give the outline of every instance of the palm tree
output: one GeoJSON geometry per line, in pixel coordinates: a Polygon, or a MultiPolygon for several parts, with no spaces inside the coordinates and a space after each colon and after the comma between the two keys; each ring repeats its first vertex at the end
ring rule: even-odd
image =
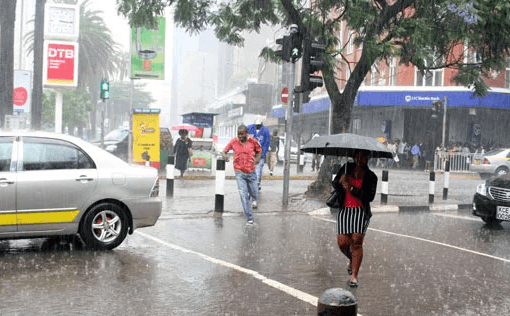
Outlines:
{"type": "MultiPolygon", "coordinates": [[[[109,29],[100,15],[101,11],[93,11],[88,9],[89,0],[84,0],[80,6],[80,33],[78,41],[79,45],[79,70],[78,87],[87,87],[91,96],[92,109],[91,114],[92,136],[95,136],[95,120],[96,114],[94,105],[99,101],[99,85],[102,79],[113,78],[115,74],[120,70],[119,65],[122,65],[123,55],[119,46],[113,39],[109,29]]],[[[33,48],[34,33],[31,32],[26,35],[25,39],[28,49],[27,53],[31,52],[33,48]]],[[[78,0],[64,0],[62,1],[54,1],[57,3],[76,4],[78,0]]]]}

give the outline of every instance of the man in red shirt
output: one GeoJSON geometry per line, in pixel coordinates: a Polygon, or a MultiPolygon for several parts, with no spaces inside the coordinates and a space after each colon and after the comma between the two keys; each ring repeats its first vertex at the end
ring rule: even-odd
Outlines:
{"type": "Polygon", "coordinates": [[[257,140],[248,135],[248,131],[246,125],[240,125],[238,128],[238,137],[231,140],[225,147],[222,156],[228,163],[229,159],[227,154],[232,148],[234,152],[234,169],[239,193],[244,211],[247,217],[247,224],[253,224],[254,220],[251,209],[250,202],[250,196],[255,207],[257,205],[258,185],[258,179],[255,171],[255,167],[259,161],[261,156],[262,148],[257,140]]]}

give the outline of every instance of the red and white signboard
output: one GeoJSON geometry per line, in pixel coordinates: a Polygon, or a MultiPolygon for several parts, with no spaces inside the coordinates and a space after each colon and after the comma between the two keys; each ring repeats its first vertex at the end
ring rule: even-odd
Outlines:
{"type": "Polygon", "coordinates": [[[13,102],[13,112],[21,113],[25,113],[30,112],[31,96],[31,72],[23,70],[14,70],[14,79],[13,102]]]}
{"type": "Polygon", "coordinates": [[[76,87],[78,79],[78,43],[74,42],[52,41],[45,41],[44,46],[43,85],[55,87],[76,87]]]}
{"type": "Polygon", "coordinates": [[[287,87],[284,87],[282,90],[281,95],[281,99],[282,103],[287,104],[288,102],[288,93],[289,91],[287,87]]]}

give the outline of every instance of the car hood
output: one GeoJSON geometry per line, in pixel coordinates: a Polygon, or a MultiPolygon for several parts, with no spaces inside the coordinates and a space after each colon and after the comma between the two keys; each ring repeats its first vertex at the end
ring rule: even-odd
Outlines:
{"type": "Polygon", "coordinates": [[[510,174],[508,174],[506,175],[492,178],[488,180],[487,181],[487,185],[490,186],[503,188],[510,189],[510,174]]]}

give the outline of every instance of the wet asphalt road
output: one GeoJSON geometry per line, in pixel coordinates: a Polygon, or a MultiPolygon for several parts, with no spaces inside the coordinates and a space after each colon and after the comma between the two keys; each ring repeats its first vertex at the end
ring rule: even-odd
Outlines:
{"type": "Polygon", "coordinates": [[[382,213],[374,215],[365,239],[364,258],[359,277],[360,286],[356,289],[347,288],[347,260],[340,253],[336,244],[334,218],[330,216],[311,216],[304,213],[274,213],[258,214],[256,226],[246,226],[244,217],[239,214],[226,214],[220,217],[206,216],[162,219],[153,227],[138,230],[114,251],[100,252],[79,249],[79,243],[54,242],[50,240],[0,241],[0,314],[5,315],[225,315],[316,315],[317,298],[328,288],[346,288],[356,296],[359,315],[510,315],[510,223],[489,227],[466,211],[444,213],[416,212],[382,213]]]}

